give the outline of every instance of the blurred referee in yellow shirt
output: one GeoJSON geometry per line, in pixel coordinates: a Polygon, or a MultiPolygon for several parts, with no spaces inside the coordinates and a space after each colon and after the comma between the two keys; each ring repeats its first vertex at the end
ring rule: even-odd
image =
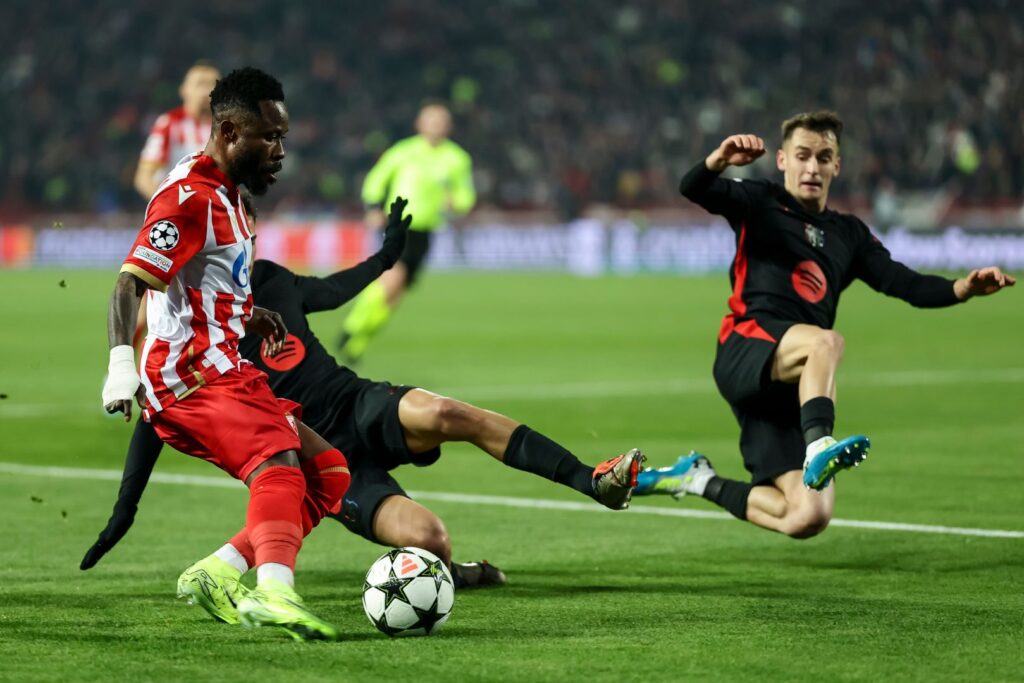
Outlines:
{"type": "Polygon", "coordinates": [[[349,364],[355,363],[363,356],[370,341],[390,317],[406,290],[412,287],[429,251],[432,231],[445,228],[450,217],[467,214],[473,207],[477,198],[472,177],[472,162],[468,153],[448,138],[452,125],[451,114],[445,105],[430,102],[422,107],[416,120],[417,134],[399,141],[386,151],[366,176],[362,190],[362,199],[369,208],[366,217],[367,228],[378,229],[386,223],[383,211],[398,195],[407,198],[412,221],[404,251],[398,263],[367,288],[356,300],[344,324],[339,347],[349,364]]]}

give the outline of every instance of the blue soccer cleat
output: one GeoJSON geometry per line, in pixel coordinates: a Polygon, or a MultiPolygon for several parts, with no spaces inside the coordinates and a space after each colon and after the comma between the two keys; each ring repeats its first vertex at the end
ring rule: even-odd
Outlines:
{"type": "Polygon", "coordinates": [[[658,469],[647,468],[638,475],[634,495],[668,494],[678,499],[688,494],[701,494],[708,480],[716,474],[707,457],[692,451],[688,456],[681,456],[674,465],[658,469]]]}
{"type": "Polygon", "coordinates": [[[870,441],[867,436],[858,435],[836,441],[830,437],[823,439],[820,449],[808,456],[804,463],[803,483],[809,488],[820,491],[827,487],[838,472],[859,465],[867,456],[870,446],[870,441]]]}

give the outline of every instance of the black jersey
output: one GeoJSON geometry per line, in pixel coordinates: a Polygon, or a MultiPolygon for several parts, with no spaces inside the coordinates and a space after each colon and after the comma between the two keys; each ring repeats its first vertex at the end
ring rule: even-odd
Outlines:
{"type": "Polygon", "coordinates": [[[323,278],[297,275],[281,265],[265,260],[257,260],[253,267],[251,281],[255,305],[280,313],[288,330],[285,349],[272,358],[265,357],[261,352],[263,341],[258,335],[247,335],[240,342],[240,353],[268,375],[270,386],[276,396],[296,401],[303,405],[303,421],[319,434],[327,433],[337,414],[347,408],[358,380],[355,373],[341,365],[328,353],[310,329],[306,317],[308,313],[335,309],[351,299],[383,272],[381,262],[374,257],[356,266],[323,278]]]}
{"type": "Polygon", "coordinates": [[[811,212],[778,184],[765,180],[728,180],[707,169],[703,160],[682,179],[679,192],[710,212],[724,216],[736,234],[737,252],[729,274],[734,287],[720,341],[746,319],[767,319],[812,324],[828,329],[834,325],[840,293],[858,278],[874,289],[919,307],[942,307],[957,304],[952,280],[932,275],[923,275],[892,259],[890,253],[857,217],[830,210],[811,212]]]}

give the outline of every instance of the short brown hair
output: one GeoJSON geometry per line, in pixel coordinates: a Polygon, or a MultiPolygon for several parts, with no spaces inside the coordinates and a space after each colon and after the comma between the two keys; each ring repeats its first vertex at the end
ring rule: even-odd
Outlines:
{"type": "Polygon", "coordinates": [[[836,112],[829,110],[820,110],[812,112],[803,112],[786,119],[781,125],[782,139],[783,143],[788,140],[796,129],[801,128],[814,132],[823,133],[831,131],[835,135],[837,144],[839,144],[844,123],[836,112]]]}

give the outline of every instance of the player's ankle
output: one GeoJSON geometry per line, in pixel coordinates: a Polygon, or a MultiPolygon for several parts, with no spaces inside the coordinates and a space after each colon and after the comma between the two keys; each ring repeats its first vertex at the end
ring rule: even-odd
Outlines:
{"type": "Polygon", "coordinates": [[[278,563],[269,562],[257,566],[257,585],[259,588],[272,587],[276,583],[283,584],[290,588],[294,588],[294,573],[292,569],[286,565],[278,563]]]}

